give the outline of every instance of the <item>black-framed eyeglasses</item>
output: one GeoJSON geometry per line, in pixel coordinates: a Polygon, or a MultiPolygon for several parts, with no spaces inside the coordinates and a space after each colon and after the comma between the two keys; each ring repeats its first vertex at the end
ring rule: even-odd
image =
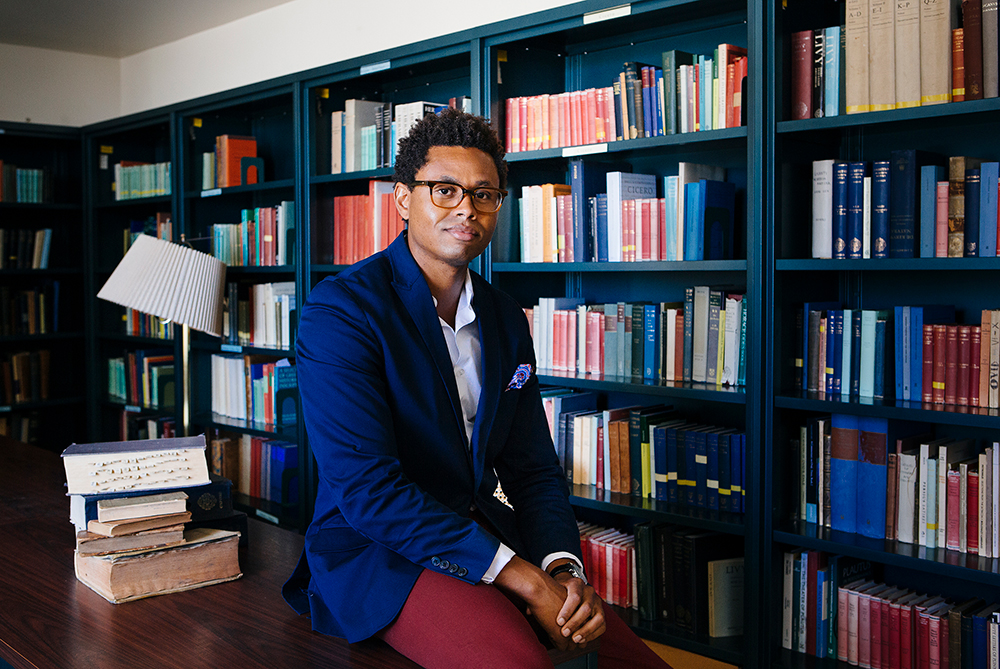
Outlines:
{"type": "Polygon", "coordinates": [[[466,188],[454,183],[439,181],[415,181],[408,184],[411,189],[416,186],[428,186],[432,203],[436,206],[447,209],[455,208],[464,200],[467,195],[471,197],[474,208],[481,213],[493,213],[499,210],[505,197],[509,193],[505,190],[489,187],[482,187],[466,188]]]}

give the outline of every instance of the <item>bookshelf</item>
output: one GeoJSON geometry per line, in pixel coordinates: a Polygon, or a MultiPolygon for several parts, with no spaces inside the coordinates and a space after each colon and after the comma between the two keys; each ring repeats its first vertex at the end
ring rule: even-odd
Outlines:
{"type": "MultiPolygon", "coordinates": [[[[214,411],[213,397],[222,380],[213,375],[213,360],[220,357],[265,364],[294,357],[295,304],[301,304],[304,295],[297,281],[300,264],[296,241],[301,226],[297,219],[298,172],[296,85],[257,86],[236,95],[215,96],[189,105],[175,115],[175,132],[178,139],[178,168],[175,180],[182,195],[179,198],[181,230],[194,248],[226,260],[228,328],[221,339],[193,332],[190,365],[192,374],[192,422],[209,440],[230,437],[251,456],[241,463],[239,475],[228,476],[233,479],[234,506],[267,522],[304,529],[307,522],[302,505],[288,503],[291,485],[286,485],[280,502],[266,499],[249,483],[261,460],[260,439],[300,444],[302,437],[300,425],[278,425],[255,419],[244,411],[239,418],[214,411]],[[205,154],[221,153],[217,138],[221,136],[253,137],[256,155],[263,162],[255,180],[238,167],[228,182],[221,181],[221,164],[211,158],[216,180],[205,179],[205,154]],[[254,304],[255,295],[263,296],[263,286],[281,286],[286,296],[286,308],[278,314],[277,337],[284,319],[285,339],[278,339],[274,332],[252,327],[254,320],[264,323],[263,309],[274,309],[271,301],[254,304]],[[243,253],[237,262],[221,254],[228,243],[243,253]],[[224,226],[233,234],[221,242],[218,229],[224,226]],[[271,247],[275,258],[267,259],[267,242],[281,241],[271,247]],[[279,235],[278,220],[282,220],[289,232],[279,235]],[[278,254],[288,255],[283,264],[267,264],[279,260],[278,254]],[[265,228],[265,216],[274,221],[274,228],[265,228]]],[[[299,477],[298,499],[305,498],[303,477],[299,477]]],[[[296,469],[301,470],[302,451],[296,469]]]]}
{"type": "Polygon", "coordinates": [[[885,419],[891,428],[911,424],[938,437],[969,438],[992,444],[999,426],[997,409],[924,403],[899,399],[873,399],[806,392],[794,387],[792,360],[795,356],[795,317],[804,302],[826,300],[842,303],[846,309],[884,309],[899,305],[954,304],[957,323],[979,324],[981,310],[993,308],[991,291],[982,289],[996,279],[997,258],[919,258],[892,258],[840,260],[811,258],[812,160],[887,161],[893,149],[921,149],[947,156],[969,155],[997,161],[1000,148],[986,128],[997,121],[1000,107],[997,98],[805,120],[790,120],[790,39],[796,31],[842,24],[841,7],[830,3],[820,7],[791,6],[783,12],[775,2],[766,30],[774,37],[767,61],[768,79],[778,83],[766,93],[771,119],[766,130],[774,142],[762,198],[773,204],[767,221],[765,250],[774,260],[767,270],[770,299],[768,320],[775,329],[763,349],[771,382],[765,390],[764,501],[762,523],[772,538],[761,547],[762,579],[773,584],[765,628],[772,666],[801,667],[833,662],[782,649],[781,585],[783,552],[816,551],[870,561],[886,583],[947,596],[955,602],[997,590],[997,559],[833,530],[797,519],[797,464],[789,461],[789,445],[799,427],[811,418],[834,414],[885,419]]]}
{"type": "Polygon", "coordinates": [[[84,353],[83,298],[84,256],[78,252],[84,242],[81,178],[81,142],[79,129],[56,126],[5,122],[0,123],[0,159],[3,163],[4,181],[0,205],[0,228],[3,239],[0,263],[0,349],[4,392],[0,393],[0,425],[9,436],[56,450],[85,437],[84,353]]]}
{"type": "MultiPolygon", "coordinates": [[[[749,312],[747,349],[752,351],[762,334],[761,302],[755,279],[761,268],[756,233],[763,211],[753,194],[760,169],[754,148],[760,134],[759,108],[750,103],[750,125],[561,148],[508,152],[510,199],[505,203],[486,263],[490,280],[526,307],[535,306],[540,297],[582,298],[586,304],[621,302],[683,302],[685,288],[696,285],[728,285],[745,291],[749,312]],[[663,177],[677,174],[679,161],[725,167],[726,180],[736,185],[735,255],[733,260],[614,262],[521,263],[519,202],[522,186],[547,183],[570,184],[570,159],[580,156],[585,162],[626,162],[635,173],[656,175],[658,196],[663,196],[663,177]]],[[[485,86],[484,106],[503,137],[507,99],[609,86],[627,60],[661,66],[663,52],[673,49],[710,55],[721,42],[749,48],[750,62],[761,60],[747,2],[642,2],[629,5],[629,16],[614,19],[605,5],[582,3],[571,11],[543,13],[538,20],[514,23],[483,39],[485,86]]],[[[594,393],[598,409],[667,403],[691,420],[747,430],[748,467],[761,447],[755,436],[760,382],[759,370],[750,365],[745,386],[655,381],[572,371],[538,369],[541,383],[594,393]]],[[[629,531],[636,522],[649,521],[729,534],[734,545],[742,542],[748,574],[757,569],[758,516],[754,512],[757,481],[748,470],[748,513],[736,514],[686,507],[576,484],[571,487],[571,501],[580,519],[629,531]]],[[[760,585],[752,577],[747,580],[744,636],[714,639],[664,622],[643,620],[632,611],[624,617],[644,637],[733,664],[754,665],[759,651],[755,588],[760,585]]]]}
{"type": "Polygon", "coordinates": [[[88,345],[88,413],[92,441],[114,440],[149,435],[149,421],[155,423],[156,434],[177,424],[175,407],[180,407],[180,385],[175,383],[173,396],[159,399],[156,406],[143,397],[112,394],[113,361],[120,359],[124,366],[119,372],[131,374],[134,364],[140,380],[143,354],[178,357],[170,325],[162,325],[137,313],[128,314],[124,308],[96,298],[97,293],[123,257],[133,236],[142,232],[174,240],[175,225],[173,180],[167,178],[166,166],[175,164],[169,114],[159,112],[100,124],[85,134],[84,143],[89,260],[86,278],[88,345]]]}
{"type": "MultiPolygon", "coordinates": [[[[288,265],[230,267],[227,278],[244,301],[253,285],[292,282],[296,305],[302,303],[314,285],[348,265],[334,262],[335,198],[369,194],[372,180],[391,180],[391,166],[333,173],[331,116],[353,99],[398,104],[467,98],[470,110],[488,116],[504,131],[506,99],[608,86],[627,61],[660,65],[662,52],[672,49],[707,55],[722,42],[745,47],[749,55],[747,122],[740,127],[508,153],[511,196],[502,209],[492,247],[473,267],[528,308],[544,297],[582,298],[586,303],[683,301],[686,287],[732,285],[744,292],[748,312],[746,385],[648,382],[540,368],[542,383],[595,394],[600,408],[670,404],[691,418],[740,429],[747,434],[745,514],[711,513],[574,484],[570,499],[582,520],[627,530],[644,520],[724,533],[743,545],[747,565],[743,637],[713,639],[623,611],[627,621],[645,637],[726,662],[749,667],[808,667],[817,660],[782,648],[782,564],[785,551],[813,550],[871,560],[889,582],[961,597],[997,585],[998,560],[826,530],[794,519],[792,490],[796,476],[787,446],[804,420],[834,413],[930,426],[940,435],[991,440],[1000,426],[1000,411],[804,393],[792,387],[796,313],[806,301],[837,301],[856,310],[916,303],[956,304],[960,322],[977,323],[980,309],[997,307],[991,292],[1000,258],[813,259],[810,251],[811,163],[828,158],[872,161],[902,147],[998,160],[1000,148],[993,129],[1000,118],[999,99],[801,120],[790,120],[790,36],[801,29],[840,25],[843,2],[783,3],[778,0],[642,0],[621,6],[610,0],[586,1],[365,56],[82,129],[85,189],[79,193],[80,140],[73,130],[0,124],[0,153],[49,164],[66,183],[53,204],[0,204],[0,228],[13,217],[29,226],[61,226],[84,251],[82,262],[70,254],[47,270],[2,270],[2,286],[64,280],[73,291],[82,272],[84,297],[64,304],[66,322],[84,322],[87,336],[68,331],[7,341],[86,354],[71,356],[66,369],[87,379],[87,399],[62,397],[36,407],[40,415],[86,410],[92,437],[113,438],[123,418],[145,419],[143,408],[106,399],[106,361],[122,352],[177,347],[175,342],[124,333],[118,311],[92,297],[122,254],[122,232],[131,220],[170,211],[175,241],[183,234],[197,249],[211,251],[212,225],[240,223],[242,212],[295,201],[288,265]],[[662,196],[662,177],[675,175],[681,162],[722,166],[736,189],[736,250],[732,260],[539,263],[521,263],[518,202],[522,185],[569,183],[570,160],[625,162],[636,173],[655,175],[662,196]],[[265,175],[257,184],[203,187],[203,158],[221,134],[255,136],[265,175]],[[172,162],[171,194],[116,201],[110,188],[114,161],[172,162]]],[[[304,531],[312,512],[316,473],[303,425],[269,426],[212,412],[211,357],[252,355],[268,361],[292,357],[295,350],[196,335],[192,344],[194,422],[211,437],[217,433],[279,439],[299,445],[299,507],[296,513],[244,496],[240,507],[263,518],[304,531]]]]}

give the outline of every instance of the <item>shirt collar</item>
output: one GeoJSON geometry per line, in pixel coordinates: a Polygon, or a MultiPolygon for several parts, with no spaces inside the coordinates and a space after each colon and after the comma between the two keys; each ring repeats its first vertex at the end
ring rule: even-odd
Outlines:
{"type": "MultiPolygon", "coordinates": [[[[474,295],[473,285],[470,270],[467,268],[462,292],[459,297],[456,314],[454,331],[457,332],[467,325],[475,321],[476,315],[472,306],[474,295]]],[[[436,309],[438,303],[437,298],[432,295],[432,300],[436,309]]]]}

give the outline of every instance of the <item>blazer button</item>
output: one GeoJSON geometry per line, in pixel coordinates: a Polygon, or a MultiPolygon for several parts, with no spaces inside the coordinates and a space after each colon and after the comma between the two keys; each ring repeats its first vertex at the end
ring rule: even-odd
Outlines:
{"type": "Polygon", "coordinates": [[[431,559],[432,566],[439,567],[441,566],[441,561],[439,557],[435,556],[431,559]]]}
{"type": "Polygon", "coordinates": [[[466,568],[462,567],[460,568],[459,568],[456,575],[459,577],[463,577],[467,575],[468,571],[466,568]]]}
{"type": "Polygon", "coordinates": [[[445,559],[441,559],[440,562],[439,566],[442,570],[446,570],[450,567],[450,563],[449,561],[445,559]]]}
{"type": "Polygon", "coordinates": [[[450,573],[455,574],[459,571],[459,566],[456,564],[451,564],[448,570],[450,573]]]}

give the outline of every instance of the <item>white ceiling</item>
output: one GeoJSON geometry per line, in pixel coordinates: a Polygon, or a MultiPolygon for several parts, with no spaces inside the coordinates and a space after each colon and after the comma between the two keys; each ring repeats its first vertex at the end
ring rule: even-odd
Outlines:
{"type": "Polygon", "coordinates": [[[118,58],[124,57],[204,31],[285,3],[292,0],[0,0],[0,43],[43,48],[118,58]]]}

